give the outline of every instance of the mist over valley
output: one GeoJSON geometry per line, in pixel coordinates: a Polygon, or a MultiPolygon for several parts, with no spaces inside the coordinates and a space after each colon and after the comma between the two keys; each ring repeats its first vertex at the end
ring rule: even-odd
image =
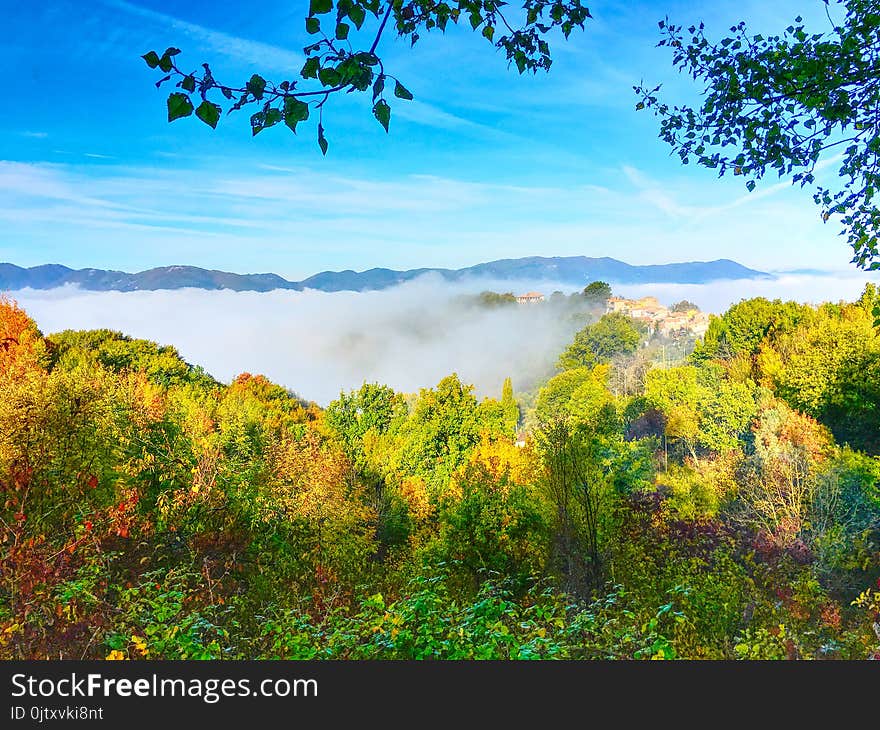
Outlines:
{"type": "MultiPolygon", "coordinates": [[[[261,373],[310,400],[326,404],[344,390],[357,389],[364,381],[383,383],[405,393],[431,386],[454,371],[466,382],[474,384],[479,396],[498,396],[504,378],[511,376],[516,390],[527,390],[552,372],[557,357],[586,320],[545,303],[490,308],[478,306],[475,297],[482,291],[522,293],[536,289],[549,299],[553,290],[569,294],[581,290],[569,284],[543,281],[502,281],[473,277],[454,283],[428,273],[411,281],[382,290],[362,292],[275,289],[269,292],[192,289],[123,292],[83,290],[72,285],[46,290],[25,289],[11,293],[47,334],[67,329],[111,328],[132,336],[175,346],[184,358],[226,383],[242,372],[261,373]]],[[[854,271],[839,275],[785,274],[755,279],[721,280],[703,284],[651,283],[611,283],[615,294],[626,297],[654,296],[667,306],[686,298],[707,312],[719,314],[740,299],[759,296],[814,303],[857,298],[871,275],[854,271]]]]}

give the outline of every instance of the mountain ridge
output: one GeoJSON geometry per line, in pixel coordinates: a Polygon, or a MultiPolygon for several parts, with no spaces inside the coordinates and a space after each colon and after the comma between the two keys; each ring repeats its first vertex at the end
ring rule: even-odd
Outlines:
{"type": "Polygon", "coordinates": [[[473,278],[516,281],[552,282],[561,284],[582,285],[600,279],[619,284],[654,283],[701,284],[719,280],[773,278],[771,274],[746,267],[730,259],[643,265],[632,265],[610,257],[588,257],[584,256],[550,257],[531,256],[517,259],[501,259],[459,269],[423,268],[404,270],[374,268],[359,272],[352,270],[319,272],[300,281],[291,281],[273,273],[241,274],[181,265],[154,268],[134,273],[91,268],[74,269],[58,264],[48,264],[27,268],[0,262],[0,290],[13,291],[28,288],[45,290],[73,284],[88,291],[150,291],[189,288],[263,292],[279,289],[297,290],[314,289],[327,292],[346,291],[374,291],[388,288],[428,274],[438,275],[446,281],[455,282],[473,278]]]}

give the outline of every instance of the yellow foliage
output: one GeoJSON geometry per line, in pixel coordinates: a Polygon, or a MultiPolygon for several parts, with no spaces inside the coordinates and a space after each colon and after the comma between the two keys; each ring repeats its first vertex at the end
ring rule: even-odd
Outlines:
{"type": "Polygon", "coordinates": [[[428,519],[434,512],[434,507],[431,503],[424,480],[418,477],[405,477],[400,486],[400,495],[407,505],[410,516],[415,522],[422,522],[428,519]]]}
{"type": "Polygon", "coordinates": [[[667,471],[656,475],[655,481],[658,487],[667,489],[669,495],[668,507],[679,516],[688,519],[714,516],[722,504],[736,492],[736,471],[741,455],[731,451],[712,459],[688,460],[682,465],[670,465],[667,471]]]}
{"type": "Polygon", "coordinates": [[[685,406],[676,405],[670,408],[667,417],[666,429],[665,430],[667,435],[674,438],[696,438],[699,432],[697,414],[693,411],[685,406]]]}
{"type": "Polygon", "coordinates": [[[513,486],[525,486],[534,483],[540,466],[534,450],[530,445],[523,448],[518,447],[509,439],[491,437],[487,434],[483,434],[480,443],[474,448],[465,464],[461,467],[453,478],[454,482],[466,481],[471,479],[475,470],[479,470],[504,491],[508,491],[513,486]]]}
{"type": "Polygon", "coordinates": [[[747,352],[741,352],[727,362],[727,374],[729,379],[734,382],[745,383],[752,379],[753,372],[753,364],[751,355],[747,352]]]}
{"type": "Polygon", "coordinates": [[[148,656],[149,652],[146,639],[137,635],[131,635],[131,641],[137,651],[143,656],[148,656]]]}
{"type": "Polygon", "coordinates": [[[325,560],[337,561],[327,565],[339,570],[344,563],[358,564],[369,550],[377,517],[375,508],[369,504],[364,488],[338,444],[323,439],[310,427],[300,439],[288,435],[273,448],[270,458],[273,470],[268,482],[255,496],[258,513],[267,521],[280,517],[290,522],[296,522],[312,531],[325,560]]]}
{"type": "Polygon", "coordinates": [[[757,356],[757,369],[759,377],[759,385],[772,390],[775,389],[778,383],[778,379],[784,370],[785,366],[782,356],[777,349],[766,343],[762,343],[760,350],[757,356]]]}

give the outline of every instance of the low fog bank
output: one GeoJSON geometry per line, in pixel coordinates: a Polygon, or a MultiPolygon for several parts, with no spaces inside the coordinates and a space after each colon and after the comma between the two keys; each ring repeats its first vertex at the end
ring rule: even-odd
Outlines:
{"type": "MultiPolygon", "coordinates": [[[[517,390],[528,388],[545,374],[581,324],[550,306],[522,305],[493,308],[476,307],[469,296],[483,290],[523,292],[536,289],[548,296],[555,289],[570,294],[571,286],[471,280],[452,285],[430,276],[391,289],[366,293],[276,290],[269,293],[191,290],[145,292],[89,292],[70,287],[46,291],[23,290],[12,294],[46,333],[69,329],[108,328],[176,347],[187,361],[200,365],[217,378],[227,382],[240,372],[263,373],[273,380],[322,405],[365,381],[379,381],[406,393],[432,385],[451,372],[476,385],[479,395],[499,395],[503,378],[511,376],[517,390]]],[[[721,313],[732,303],[755,295],[812,302],[857,298],[869,277],[863,273],[837,276],[783,275],[775,280],[724,281],[705,285],[646,284],[613,286],[614,293],[629,297],[653,295],[668,305],[685,298],[712,312],[721,313]]]]}
{"type": "Polygon", "coordinates": [[[191,290],[146,292],[88,292],[68,287],[46,291],[22,291],[12,294],[46,333],[69,329],[112,328],[132,336],[174,345],[186,360],[201,365],[218,379],[228,381],[241,372],[263,373],[306,398],[325,405],[343,390],[359,387],[365,380],[382,382],[406,393],[435,384],[444,376],[456,371],[464,381],[474,383],[481,395],[499,395],[504,377],[513,376],[515,388],[525,388],[542,375],[577,329],[577,323],[557,320],[546,307],[511,306],[492,309],[477,308],[465,295],[475,293],[472,285],[452,287],[427,277],[389,290],[362,293],[276,290],[269,293],[191,290]]]}

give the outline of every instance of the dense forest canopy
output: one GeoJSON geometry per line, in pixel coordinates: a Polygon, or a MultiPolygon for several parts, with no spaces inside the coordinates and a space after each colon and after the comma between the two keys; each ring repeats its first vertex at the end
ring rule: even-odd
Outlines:
{"type": "Polygon", "coordinates": [[[13,300],[0,301],[0,651],[4,658],[863,658],[878,654],[880,609],[880,337],[871,323],[879,292],[870,284],[858,300],[813,306],[761,299],[744,300],[712,320],[704,337],[672,344],[624,315],[581,311],[586,292],[563,298],[585,322],[546,379],[519,393],[506,380],[499,399],[478,397],[455,373],[414,394],[369,382],[320,408],[260,375],[242,374],[227,385],[181,359],[176,350],[106,330],[45,335],[13,300]]]}

